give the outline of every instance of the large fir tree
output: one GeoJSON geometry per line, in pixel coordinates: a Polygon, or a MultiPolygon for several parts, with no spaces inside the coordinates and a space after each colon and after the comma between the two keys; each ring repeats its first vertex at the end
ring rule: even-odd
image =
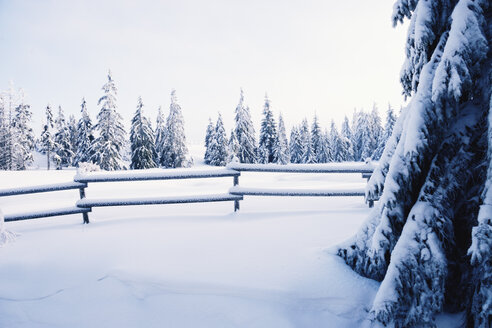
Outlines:
{"type": "Polygon", "coordinates": [[[290,161],[290,155],[288,141],[287,139],[285,126],[282,115],[280,113],[279,117],[278,130],[278,138],[276,147],[275,151],[277,159],[277,163],[280,164],[288,164],[290,161]]]}
{"type": "Polygon", "coordinates": [[[104,94],[98,101],[98,105],[102,105],[99,113],[97,117],[98,121],[94,128],[98,135],[92,144],[91,153],[92,151],[91,161],[98,165],[105,170],[119,170],[125,168],[122,158],[122,154],[125,144],[125,132],[121,116],[117,111],[116,98],[117,90],[110,70],[108,73],[108,80],[102,87],[104,94]]]}
{"type": "Polygon", "coordinates": [[[142,98],[139,96],[137,104],[137,109],[131,123],[130,141],[131,149],[131,162],[130,169],[144,169],[153,168],[157,166],[156,164],[157,154],[155,149],[154,134],[149,120],[143,116],[142,110],[143,106],[142,98]]]}
{"type": "Polygon", "coordinates": [[[218,117],[212,137],[209,143],[210,150],[209,155],[209,164],[216,166],[224,166],[227,164],[228,152],[228,143],[223,123],[221,114],[219,113],[218,117]]]}
{"type": "Polygon", "coordinates": [[[418,0],[398,0],[394,7],[393,20],[395,24],[409,17],[410,21],[406,49],[406,61],[400,74],[404,92],[411,100],[399,117],[377,167],[367,186],[366,199],[379,199],[378,203],[357,235],[339,249],[338,253],[357,273],[382,282],[369,310],[370,318],[380,324],[398,327],[433,326],[435,314],[443,311],[458,312],[466,310],[468,327],[490,327],[492,323],[492,99],[492,57],[489,42],[492,37],[492,7],[487,0],[430,1],[418,0]]]}
{"type": "Polygon", "coordinates": [[[92,149],[91,147],[94,140],[92,122],[90,118],[89,114],[87,110],[85,98],[83,98],[81,106],[81,117],[78,122],[77,127],[77,136],[74,161],[74,166],[78,166],[82,162],[89,162],[92,155],[91,151],[92,149]]]}
{"type": "Polygon", "coordinates": [[[255,163],[257,150],[256,149],[255,132],[251,118],[249,108],[244,105],[244,96],[242,88],[240,94],[240,99],[235,111],[235,133],[239,143],[239,147],[238,158],[241,163],[255,163]]]}
{"type": "Polygon", "coordinates": [[[184,120],[182,114],[181,108],[177,102],[176,91],[172,89],[171,96],[171,101],[169,114],[166,123],[166,131],[161,154],[160,155],[160,164],[164,167],[171,168],[184,167],[187,163],[186,158],[188,151],[186,144],[186,139],[184,129],[184,120]]]}
{"type": "Polygon", "coordinates": [[[270,163],[277,162],[277,155],[275,151],[275,147],[278,142],[278,135],[276,123],[274,119],[273,114],[270,107],[270,101],[265,94],[265,100],[263,114],[263,118],[261,124],[260,134],[259,141],[259,148],[262,149],[259,160],[262,163],[270,163]]]}
{"type": "Polygon", "coordinates": [[[64,111],[60,105],[58,108],[58,114],[55,120],[55,125],[56,131],[54,136],[55,146],[55,152],[57,156],[57,161],[58,165],[57,169],[60,169],[65,166],[71,165],[74,154],[72,149],[71,138],[69,127],[64,115],[64,111]]]}

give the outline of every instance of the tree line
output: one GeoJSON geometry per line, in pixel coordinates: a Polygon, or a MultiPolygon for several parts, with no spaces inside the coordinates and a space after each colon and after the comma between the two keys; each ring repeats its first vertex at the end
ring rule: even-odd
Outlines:
{"type": "MultiPolygon", "coordinates": [[[[192,159],[188,159],[183,116],[174,89],[171,93],[171,102],[167,119],[159,108],[154,130],[151,122],[143,113],[143,100],[139,96],[128,139],[123,123],[123,119],[117,110],[117,89],[110,71],[102,88],[103,93],[98,102],[100,108],[95,125],[88,114],[86,99],[82,99],[79,120],[72,114],[67,119],[61,105],[55,112],[51,105],[46,106],[41,135],[37,139],[30,125],[32,116],[31,108],[25,101],[23,92],[12,87],[0,95],[0,170],[24,170],[32,163],[34,149],[46,155],[47,169],[53,163],[57,169],[70,166],[78,166],[82,163],[93,163],[105,170],[187,167],[191,165],[192,159]]],[[[378,160],[391,133],[395,120],[393,110],[389,107],[387,113],[387,119],[384,129],[376,106],[370,114],[360,110],[354,112],[352,123],[345,117],[340,133],[332,120],[330,130],[322,129],[317,117],[313,118],[311,127],[306,119],[299,125],[292,128],[288,139],[285,125],[281,114],[275,121],[268,96],[265,100],[258,142],[249,109],[244,102],[244,94],[241,89],[239,102],[235,110],[235,127],[228,138],[220,113],[215,124],[210,120],[206,131],[204,160],[207,164],[220,166],[232,161],[247,163],[322,163],[347,161],[378,160]]]]}
{"type": "Polygon", "coordinates": [[[88,113],[85,99],[82,99],[80,120],[76,120],[73,114],[67,119],[61,106],[59,106],[55,117],[51,104],[45,107],[45,119],[40,137],[36,139],[30,124],[32,116],[29,105],[25,103],[23,90],[15,90],[12,86],[5,92],[0,95],[0,170],[25,170],[33,161],[33,151],[37,150],[46,155],[48,170],[53,162],[57,169],[69,166],[78,166],[82,163],[93,163],[105,170],[114,170],[127,169],[125,162],[128,143],[130,147],[130,169],[154,168],[159,166],[169,168],[182,167],[190,164],[186,156],[188,152],[184,130],[184,121],[175,91],[171,91],[171,106],[166,120],[160,107],[155,132],[150,122],[142,113],[143,103],[140,96],[137,102],[136,111],[131,123],[129,143],[127,139],[122,117],[117,111],[117,89],[110,71],[107,82],[102,86],[103,94],[98,102],[100,110],[97,116],[97,121],[94,125],[88,113]]]}
{"type": "Polygon", "coordinates": [[[288,141],[283,116],[279,114],[277,123],[271,108],[270,100],[266,95],[258,142],[255,138],[255,131],[251,118],[249,107],[244,104],[244,94],[241,89],[239,102],[235,111],[235,124],[228,139],[220,112],[215,125],[210,118],[206,131],[204,160],[207,164],[221,166],[231,161],[237,161],[243,163],[274,163],[278,164],[299,163],[321,163],[351,161],[379,160],[385,147],[386,142],[391,135],[396,119],[393,109],[388,106],[385,124],[383,128],[381,117],[375,104],[370,113],[359,110],[354,111],[352,122],[345,116],[340,133],[332,119],[330,129],[322,128],[316,115],[315,115],[310,126],[306,118],[300,125],[292,127],[288,141]]]}

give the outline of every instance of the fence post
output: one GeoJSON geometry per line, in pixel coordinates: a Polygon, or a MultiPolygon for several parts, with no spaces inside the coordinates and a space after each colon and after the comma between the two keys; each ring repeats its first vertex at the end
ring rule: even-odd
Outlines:
{"type": "MultiPolygon", "coordinates": [[[[238,211],[240,209],[239,200],[234,200],[234,212],[238,211]]],[[[236,186],[239,184],[239,175],[237,175],[233,177],[233,185],[236,186]]]]}
{"type": "MultiPolygon", "coordinates": [[[[374,204],[374,200],[370,199],[368,202],[369,208],[373,208],[374,204]]],[[[366,174],[365,176],[367,180],[367,182],[369,182],[371,175],[366,174]]]]}
{"type": "MultiPolygon", "coordinates": [[[[83,217],[83,223],[85,224],[89,224],[89,217],[87,212],[83,212],[85,213],[82,213],[83,217]]],[[[80,199],[84,199],[86,197],[85,194],[85,187],[81,188],[79,188],[80,199]]]]}

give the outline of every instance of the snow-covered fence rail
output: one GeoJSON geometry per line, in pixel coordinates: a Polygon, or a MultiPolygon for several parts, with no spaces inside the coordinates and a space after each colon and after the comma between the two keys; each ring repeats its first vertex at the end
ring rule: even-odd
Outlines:
{"type": "MultiPolygon", "coordinates": [[[[0,189],[0,197],[49,192],[79,189],[79,193],[81,198],[85,197],[85,189],[88,185],[86,183],[74,182],[69,182],[65,183],[62,183],[43,185],[23,187],[16,188],[0,189]]],[[[92,210],[89,208],[82,208],[75,206],[69,207],[50,209],[30,212],[7,214],[4,216],[5,222],[47,217],[81,213],[83,213],[84,223],[88,217],[87,213],[92,210]]]]}
{"type": "MultiPolygon", "coordinates": [[[[107,172],[93,172],[78,174],[74,177],[74,182],[85,183],[117,182],[130,181],[172,180],[177,179],[193,179],[214,178],[233,177],[234,185],[237,185],[238,179],[240,172],[225,168],[223,169],[197,170],[187,169],[164,170],[158,171],[135,170],[129,171],[107,172]]],[[[162,204],[197,203],[211,202],[234,201],[236,211],[239,207],[239,202],[244,197],[240,195],[234,195],[230,193],[222,194],[195,195],[185,196],[177,196],[155,197],[91,199],[83,197],[76,203],[77,207],[84,209],[91,209],[95,207],[120,206],[149,205],[162,204]]],[[[84,223],[90,223],[87,218],[87,222],[84,219],[84,223]]]]}
{"type": "MultiPolygon", "coordinates": [[[[268,164],[259,164],[229,163],[226,168],[241,172],[261,172],[284,173],[360,173],[364,179],[369,179],[374,169],[373,163],[344,163],[312,164],[290,164],[286,165],[268,164]]],[[[234,185],[229,191],[230,194],[244,196],[298,196],[315,197],[320,196],[324,197],[335,196],[364,196],[365,192],[364,188],[350,189],[282,189],[260,188],[247,188],[238,186],[238,181],[235,181],[234,185]]],[[[369,207],[373,207],[374,200],[369,200],[369,207]]]]}

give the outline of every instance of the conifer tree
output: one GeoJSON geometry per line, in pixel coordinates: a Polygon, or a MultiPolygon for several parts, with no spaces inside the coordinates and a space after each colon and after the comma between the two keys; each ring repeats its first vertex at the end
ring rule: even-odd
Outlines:
{"type": "Polygon", "coordinates": [[[277,159],[277,163],[280,164],[288,164],[290,161],[290,154],[288,142],[286,134],[285,124],[284,123],[282,115],[280,113],[279,117],[278,132],[278,140],[276,146],[275,152],[277,159]]]}
{"type": "Polygon", "coordinates": [[[311,130],[311,140],[313,156],[313,163],[326,163],[327,161],[326,147],[325,147],[322,133],[321,128],[318,121],[317,115],[315,115],[313,119],[311,130]]]}
{"type": "Polygon", "coordinates": [[[225,166],[227,163],[228,153],[227,149],[228,147],[228,143],[223,123],[221,114],[219,113],[217,121],[215,127],[214,132],[209,144],[210,148],[210,164],[216,166],[225,166]]]}
{"type": "Polygon", "coordinates": [[[244,96],[242,88],[240,94],[240,99],[235,111],[235,133],[239,143],[239,147],[238,158],[241,163],[255,163],[257,150],[256,149],[255,132],[251,118],[250,114],[249,107],[244,105],[244,96]]]}
{"type": "Polygon", "coordinates": [[[487,0],[429,1],[398,0],[394,7],[393,20],[395,24],[406,18],[410,19],[406,50],[406,59],[401,75],[404,94],[412,99],[399,117],[384,150],[379,163],[366,188],[366,200],[380,199],[358,234],[338,250],[338,254],[358,273],[381,282],[369,313],[369,318],[379,325],[400,327],[435,326],[434,315],[444,310],[452,312],[467,311],[465,327],[489,327],[492,323],[492,194],[492,94],[492,59],[490,50],[492,6],[487,0]]]}
{"type": "Polygon", "coordinates": [[[155,148],[157,155],[157,159],[156,164],[161,162],[160,161],[160,157],[163,151],[166,132],[166,122],[161,106],[159,106],[156,120],[155,139],[155,148]]]}
{"type": "Polygon", "coordinates": [[[71,138],[69,128],[65,118],[63,110],[60,105],[58,108],[58,114],[55,120],[55,125],[56,131],[54,136],[55,146],[54,152],[56,152],[58,165],[57,169],[61,169],[63,166],[67,166],[71,164],[74,153],[71,148],[71,138]]]}
{"type": "Polygon", "coordinates": [[[302,154],[302,163],[314,163],[315,161],[312,144],[311,134],[310,132],[309,125],[306,119],[304,119],[301,125],[300,130],[300,134],[302,146],[303,153],[302,154]]]}
{"type": "Polygon", "coordinates": [[[371,112],[368,116],[368,133],[367,146],[371,157],[373,157],[374,153],[377,149],[380,142],[383,134],[383,130],[381,120],[376,104],[374,104],[371,112]]]}
{"type": "Polygon", "coordinates": [[[342,161],[354,161],[354,151],[352,141],[352,135],[351,130],[347,116],[346,115],[342,124],[340,146],[340,150],[342,161]]]}
{"type": "Polygon", "coordinates": [[[30,106],[22,102],[15,108],[15,118],[13,122],[13,129],[15,138],[13,164],[13,169],[20,170],[25,170],[33,161],[34,138],[35,139],[33,130],[30,125],[32,114],[30,110],[30,106]]]}
{"type": "Polygon", "coordinates": [[[234,129],[232,129],[231,132],[228,144],[228,158],[227,163],[232,162],[239,161],[238,157],[239,147],[239,143],[235,134],[234,129]]]}
{"type": "Polygon", "coordinates": [[[41,151],[47,155],[47,170],[50,170],[50,167],[52,152],[55,147],[55,143],[53,135],[51,130],[53,129],[54,123],[52,111],[50,105],[48,104],[45,111],[46,118],[46,122],[43,127],[43,130],[41,136],[41,151]]]}
{"type": "Polygon", "coordinates": [[[15,110],[19,104],[23,103],[24,94],[22,90],[18,90],[18,93],[14,88],[13,84],[11,81],[9,89],[2,93],[1,97],[2,99],[2,112],[3,122],[2,131],[0,131],[0,135],[2,146],[0,153],[0,167],[7,170],[14,170],[16,169],[14,160],[16,147],[15,146],[17,137],[13,126],[15,118],[15,110]]]}
{"type": "Polygon", "coordinates": [[[172,168],[183,167],[187,164],[186,160],[186,156],[188,152],[184,129],[184,120],[182,114],[181,108],[177,102],[176,91],[172,89],[171,96],[171,101],[169,115],[166,122],[166,132],[162,150],[160,157],[160,164],[167,168],[172,168]]]}
{"type": "MultiPolygon", "coordinates": [[[[205,138],[205,149],[204,160],[206,164],[210,164],[210,144],[214,134],[215,128],[213,123],[212,122],[211,118],[209,118],[209,123],[207,127],[205,138]]],[[[232,133],[231,136],[232,138],[232,133]]]]}
{"type": "Polygon", "coordinates": [[[91,161],[99,166],[104,170],[118,170],[126,168],[122,160],[122,153],[126,144],[124,127],[122,123],[122,117],[117,111],[116,98],[117,90],[110,70],[108,73],[108,80],[102,87],[104,94],[98,101],[98,105],[102,105],[99,113],[97,117],[98,121],[94,128],[98,135],[93,142],[91,150],[91,161]]]}
{"type": "Polygon", "coordinates": [[[131,123],[130,141],[131,147],[131,162],[130,169],[144,169],[153,168],[157,166],[155,162],[157,155],[155,148],[154,137],[154,133],[152,129],[150,121],[145,117],[144,117],[142,112],[143,104],[142,98],[140,96],[137,103],[137,109],[131,123]]]}
{"type": "Polygon", "coordinates": [[[393,110],[390,104],[388,107],[386,115],[386,120],[384,130],[380,138],[378,146],[376,150],[373,154],[372,159],[376,161],[379,160],[382,154],[385,147],[387,141],[390,137],[392,133],[393,128],[396,121],[396,118],[393,110]]]}
{"type": "Polygon", "coordinates": [[[82,162],[89,162],[92,156],[92,144],[94,140],[93,131],[93,126],[89,114],[87,110],[85,98],[83,97],[81,107],[81,117],[78,122],[77,127],[77,138],[76,142],[75,155],[73,165],[78,166],[82,162]]]}
{"type": "Polygon", "coordinates": [[[290,159],[291,163],[302,163],[303,161],[303,155],[305,151],[304,148],[299,127],[294,126],[291,130],[289,146],[290,154],[290,159]]]}
{"type": "Polygon", "coordinates": [[[332,119],[331,123],[330,130],[328,137],[328,142],[330,153],[330,160],[334,162],[341,162],[343,159],[343,155],[341,151],[341,138],[338,132],[335,122],[332,119]]]}
{"type": "Polygon", "coordinates": [[[270,106],[270,101],[267,95],[265,95],[265,101],[263,113],[263,118],[261,124],[260,134],[259,141],[259,148],[262,150],[259,155],[259,161],[262,163],[270,163],[277,162],[277,158],[275,148],[278,142],[278,134],[276,124],[270,106]]]}

